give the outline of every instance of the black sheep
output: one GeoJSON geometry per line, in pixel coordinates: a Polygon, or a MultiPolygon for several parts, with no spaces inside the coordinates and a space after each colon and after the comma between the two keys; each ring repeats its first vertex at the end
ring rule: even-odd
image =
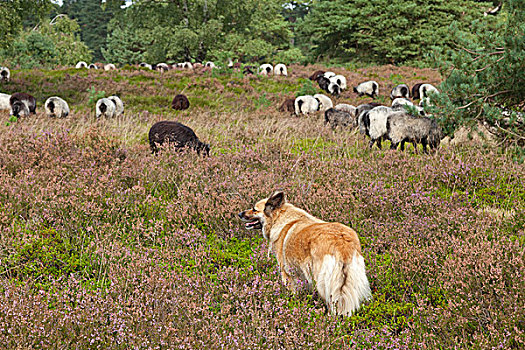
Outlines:
{"type": "Polygon", "coordinates": [[[26,93],[15,93],[11,95],[10,100],[10,105],[13,107],[16,102],[21,102],[25,104],[28,108],[30,113],[36,114],[36,100],[33,96],[26,93]]]}
{"type": "Polygon", "coordinates": [[[281,112],[288,112],[294,114],[295,112],[295,99],[286,99],[279,108],[278,111],[281,112]]]}
{"type": "Polygon", "coordinates": [[[323,76],[325,72],[320,70],[316,71],[308,78],[313,81],[317,81],[317,79],[321,76],[323,76]]]}
{"type": "Polygon", "coordinates": [[[330,93],[329,89],[330,83],[331,83],[329,79],[321,75],[322,76],[318,76],[316,80],[319,85],[320,88],[325,91],[330,93]]]}
{"type": "Polygon", "coordinates": [[[419,99],[421,98],[419,90],[421,85],[425,84],[423,83],[418,83],[413,86],[411,91],[412,99],[414,100],[419,99]]]}
{"type": "Polygon", "coordinates": [[[180,123],[172,121],[162,121],[154,124],[149,131],[149,142],[153,154],[155,154],[159,151],[159,147],[166,141],[173,145],[178,149],[181,149],[187,147],[194,149],[199,154],[203,153],[204,155],[209,156],[210,146],[207,144],[200,141],[192,129],[180,123]]]}
{"type": "Polygon", "coordinates": [[[190,104],[189,100],[188,99],[185,95],[179,94],[175,96],[172,102],[172,108],[176,110],[185,110],[189,108],[190,104]]]}

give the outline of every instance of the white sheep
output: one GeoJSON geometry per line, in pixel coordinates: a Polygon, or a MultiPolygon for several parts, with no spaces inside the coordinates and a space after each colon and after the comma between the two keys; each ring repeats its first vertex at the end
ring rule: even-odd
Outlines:
{"type": "Polygon", "coordinates": [[[405,84],[401,84],[394,87],[391,92],[390,97],[393,100],[397,98],[403,98],[407,99],[410,98],[410,88],[405,84]]]}
{"type": "Polygon", "coordinates": [[[335,96],[339,96],[341,92],[341,88],[337,83],[330,81],[328,85],[328,87],[326,91],[330,93],[331,95],[335,96]]]}
{"type": "Polygon", "coordinates": [[[323,76],[328,79],[330,79],[330,78],[335,76],[336,74],[334,72],[328,71],[324,73],[323,76]]]}
{"type": "Polygon", "coordinates": [[[336,75],[329,78],[331,82],[333,82],[340,86],[341,90],[346,90],[347,88],[347,82],[346,78],[342,75],[336,75]]]}
{"type": "Polygon", "coordinates": [[[114,64],[110,63],[105,65],[104,66],[104,70],[107,71],[112,70],[116,70],[116,66],[114,64]]]}
{"type": "Polygon", "coordinates": [[[153,69],[152,65],[144,62],[143,62],[139,64],[140,67],[147,68],[151,70],[153,70],[153,69]]]}
{"type": "Polygon", "coordinates": [[[378,96],[379,90],[379,84],[375,81],[368,81],[361,83],[357,86],[353,88],[354,92],[359,94],[359,96],[367,95],[373,98],[377,97],[378,96]]]}
{"type": "Polygon", "coordinates": [[[93,69],[97,70],[99,68],[94,64],[93,63],[89,65],[88,68],[89,69],[93,69]]]}
{"type": "Polygon", "coordinates": [[[204,66],[208,68],[214,69],[217,68],[215,64],[213,62],[209,61],[207,62],[206,62],[204,66]]]}
{"type": "Polygon", "coordinates": [[[333,103],[331,99],[327,96],[322,94],[315,94],[313,97],[319,101],[319,105],[318,110],[322,112],[324,112],[329,109],[333,107],[333,103]]]}
{"type": "Polygon", "coordinates": [[[397,98],[393,99],[391,106],[393,108],[400,106],[407,105],[413,106],[414,105],[411,101],[406,98],[397,98]]]}
{"type": "Polygon", "coordinates": [[[122,101],[118,96],[114,95],[107,98],[112,101],[115,105],[116,109],[115,110],[115,116],[118,117],[122,116],[124,112],[124,105],[122,101]]]}
{"type": "Polygon", "coordinates": [[[3,93],[0,93],[0,110],[9,110],[11,107],[10,103],[10,99],[11,95],[3,93]]]}
{"type": "Polygon", "coordinates": [[[115,103],[107,98],[102,98],[97,101],[96,106],[96,117],[99,118],[103,116],[107,118],[115,117],[116,113],[116,107],[115,103]]]}
{"type": "Polygon", "coordinates": [[[9,68],[5,67],[0,67],[0,81],[7,82],[11,81],[10,80],[10,72],[9,68]]]}
{"type": "Polygon", "coordinates": [[[308,114],[317,112],[319,109],[319,101],[312,96],[308,95],[303,95],[305,96],[300,96],[296,98],[294,102],[295,110],[295,114],[297,115],[304,114],[308,114]]]}
{"type": "Polygon", "coordinates": [[[371,148],[375,142],[377,145],[380,150],[381,148],[381,139],[386,138],[387,132],[387,121],[390,114],[393,113],[393,109],[389,107],[383,106],[378,106],[364,113],[363,117],[363,121],[366,131],[366,133],[371,139],[369,146],[371,148]]]}
{"type": "Polygon", "coordinates": [[[80,61],[76,64],[75,68],[78,69],[84,68],[88,68],[88,67],[87,63],[83,61],[80,61]]]}
{"type": "Polygon", "coordinates": [[[272,65],[270,64],[262,64],[259,68],[259,74],[264,75],[269,75],[273,74],[274,69],[272,65]]]}
{"type": "Polygon", "coordinates": [[[274,75],[278,75],[287,76],[287,68],[284,64],[280,63],[274,67],[274,75]]]}
{"type": "Polygon", "coordinates": [[[59,97],[54,96],[47,99],[44,105],[45,111],[47,116],[51,117],[55,117],[62,118],[69,116],[70,111],[69,107],[66,101],[59,97]]]}
{"type": "Polygon", "coordinates": [[[184,62],[182,68],[187,69],[193,69],[193,64],[190,62],[184,62]]]}
{"type": "Polygon", "coordinates": [[[426,83],[428,84],[422,84],[419,88],[419,92],[421,100],[420,101],[419,106],[423,107],[432,105],[430,99],[431,101],[431,95],[434,94],[436,95],[440,93],[438,89],[431,84],[426,83]]]}
{"type": "Polygon", "coordinates": [[[357,109],[355,106],[347,104],[338,104],[333,108],[336,110],[345,112],[350,114],[355,118],[357,115],[357,109]]]}

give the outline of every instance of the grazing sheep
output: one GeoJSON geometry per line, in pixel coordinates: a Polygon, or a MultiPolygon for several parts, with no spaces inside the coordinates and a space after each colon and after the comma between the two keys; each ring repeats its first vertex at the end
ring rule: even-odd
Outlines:
{"type": "Polygon", "coordinates": [[[345,127],[351,126],[352,127],[358,126],[357,125],[356,119],[349,113],[331,108],[325,111],[325,124],[330,124],[333,130],[338,126],[345,127]]]}
{"type": "Polygon", "coordinates": [[[18,117],[26,117],[30,115],[30,111],[26,103],[22,101],[15,101],[15,102],[11,104],[10,115],[12,115],[18,117]]]}
{"type": "Polygon", "coordinates": [[[162,72],[168,71],[170,68],[170,66],[165,63],[159,63],[155,66],[155,70],[162,72]]]}
{"type": "Polygon", "coordinates": [[[28,108],[29,112],[35,114],[36,112],[36,100],[33,96],[26,93],[15,93],[13,94],[12,94],[9,101],[10,103],[11,109],[13,109],[13,105],[17,102],[21,102],[25,104],[28,108]]]}
{"type": "Polygon", "coordinates": [[[70,112],[69,106],[66,101],[59,97],[55,96],[47,99],[44,105],[45,111],[47,116],[52,117],[64,118],[68,116],[70,112]]]}
{"type": "Polygon", "coordinates": [[[187,69],[193,69],[193,64],[190,62],[184,62],[182,68],[187,69]]]}
{"type": "Polygon", "coordinates": [[[342,75],[336,75],[329,78],[331,82],[333,82],[337,84],[341,89],[342,90],[346,90],[347,88],[347,83],[346,78],[342,75]]]}
{"type": "Polygon", "coordinates": [[[433,94],[439,94],[439,90],[432,85],[430,84],[422,84],[419,89],[419,94],[421,99],[419,105],[422,107],[432,105],[430,100],[430,96],[433,94]]]}
{"type": "Polygon", "coordinates": [[[384,106],[378,106],[368,111],[363,114],[362,121],[366,130],[366,133],[371,139],[369,146],[371,149],[375,142],[380,150],[381,148],[381,140],[386,138],[387,134],[387,122],[389,115],[393,112],[392,108],[384,106]]]}
{"type": "Polygon", "coordinates": [[[262,75],[269,75],[273,74],[273,66],[270,64],[262,64],[259,68],[259,74],[262,75]]]}
{"type": "Polygon", "coordinates": [[[214,62],[209,61],[207,62],[206,62],[204,66],[207,68],[209,68],[214,69],[218,67],[213,63],[214,62]]]}
{"type": "Polygon", "coordinates": [[[75,68],[78,69],[84,68],[88,68],[88,67],[87,63],[83,61],[80,61],[76,64],[75,68]]]}
{"type": "Polygon", "coordinates": [[[188,99],[185,95],[181,94],[177,94],[172,101],[172,108],[176,110],[185,110],[189,108],[190,104],[189,100],[188,99]]]}
{"type": "Polygon", "coordinates": [[[356,107],[356,116],[360,133],[366,136],[368,132],[363,120],[365,113],[376,107],[381,106],[381,104],[373,102],[369,103],[360,105],[356,107]]]}
{"type": "Polygon", "coordinates": [[[323,74],[325,78],[326,77],[327,79],[331,79],[330,78],[335,76],[336,74],[333,72],[329,71],[327,72],[326,72],[323,74]]]}
{"type": "Polygon", "coordinates": [[[112,63],[104,65],[104,70],[107,71],[112,70],[116,70],[116,66],[113,64],[112,63]]]}
{"type": "Polygon", "coordinates": [[[115,117],[116,113],[116,107],[115,103],[107,98],[102,98],[97,101],[96,106],[96,118],[99,118],[103,116],[107,118],[110,118],[115,117]]]}
{"type": "Polygon", "coordinates": [[[411,91],[412,99],[413,100],[420,99],[420,93],[419,88],[420,90],[421,85],[423,85],[423,83],[418,83],[413,86],[411,91]]]}
{"type": "Polygon", "coordinates": [[[139,64],[139,67],[147,68],[151,70],[153,70],[153,69],[152,65],[144,62],[143,62],[139,64]]]}
{"type": "Polygon", "coordinates": [[[293,114],[295,111],[295,99],[286,99],[281,105],[278,110],[280,112],[288,112],[293,114]]]}
{"type": "Polygon", "coordinates": [[[10,102],[9,102],[11,95],[9,95],[4,93],[0,93],[0,110],[7,110],[11,108],[10,102]]]}
{"type": "Polygon", "coordinates": [[[280,63],[274,67],[274,75],[278,75],[287,76],[287,68],[284,64],[280,63]]]}
{"type": "Polygon", "coordinates": [[[391,92],[390,97],[393,100],[397,98],[403,98],[408,99],[410,96],[410,88],[405,84],[401,84],[394,87],[391,92]]]}
{"type": "Polygon", "coordinates": [[[122,116],[124,112],[124,106],[123,102],[118,96],[114,95],[107,98],[115,104],[115,116],[118,117],[122,116]]]}
{"type": "Polygon", "coordinates": [[[306,96],[300,96],[295,99],[294,103],[295,109],[295,113],[296,115],[313,113],[319,110],[319,104],[320,104],[318,100],[312,96],[308,95],[304,95],[306,96]]]}
{"type": "Polygon", "coordinates": [[[318,70],[319,71],[315,71],[309,78],[309,80],[316,81],[317,81],[317,79],[321,76],[323,76],[325,72],[324,71],[318,70]]]}
{"type": "Polygon", "coordinates": [[[401,142],[401,150],[404,150],[404,142],[412,142],[417,154],[417,143],[422,143],[424,152],[428,153],[426,146],[429,145],[431,149],[436,149],[439,145],[443,134],[437,123],[432,119],[425,117],[420,118],[414,117],[404,112],[395,112],[390,115],[387,121],[387,136],[391,141],[391,149],[393,150],[397,149],[397,147],[401,142]]]}
{"type": "Polygon", "coordinates": [[[92,65],[91,63],[88,67],[88,69],[93,69],[97,70],[98,69],[97,65],[96,65],[92,63],[92,65]]]}
{"type": "Polygon", "coordinates": [[[162,145],[166,141],[174,145],[177,149],[181,149],[187,147],[194,149],[199,154],[203,153],[204,155],[209,156],[210,146],[200,141],[192,129],[180,123],[172,121],[162,121],[154,124],[149,131],[149,140],[151,149],[153,154],[156,154],[159,150],[158,146],[162,145]]]}
{"type": "Polygon", "coordinates": [[[334,96],[339,97],[341,92],[341,88],[338,84],[334,82],[330,82],[329,86],[328,87],[327,92],[334,96]]]}
{"type": "Polygon", "coordinates": [[[392,102],[392,103],[391,107],[394,108],[405,105],[409,105],[412,106],[414,105],[411,101],[406,98],[395,98],[392,102]]]}
{"type": "Polygon", "coordinates": [[[0,81],[5,82],[9,82],[10,80],[10,72],[9,68],[5,67],[0,67],[0,81]]]}
{"type": "Polygon", "coordinates": [[[333,107],[333,103],[331,99],[327,96],[322,94],[315,94],[313,97],[319,101],[319,105],[318,110],[322,112],[323,112],[333,107]]]}
{"type": "Polygon", "coordinates": [[[330,84],[331,83],[329,79],[323,76],[318,76],[317,80],[316,80],[318,84],[321,89],[327,92],[329,92],[329,88],[330,84]]]}
{"type": "Polygon", "coordinates": [[[357,116],[357,109],[355,106],[347,104],[338,104],[333,108],[336,110],[345,112],[351,114],[355,119],[357,116]]]}
{"type": "Polygon", "coordinates": [[[234,63],[231,58],[228,58],[228,65],[227,65],[230,69],[234,67],[234,63]]]}
{"type": "Polygon", "coordinates": [[[359,94],[359,96],[367,95],[373,98],[377,97],[378,95],[378,90],[379,86],[377,82],[375,81],[368,81],[366,82],[360,83],[359,85],[353,88],[354,92],[359,94]]]}

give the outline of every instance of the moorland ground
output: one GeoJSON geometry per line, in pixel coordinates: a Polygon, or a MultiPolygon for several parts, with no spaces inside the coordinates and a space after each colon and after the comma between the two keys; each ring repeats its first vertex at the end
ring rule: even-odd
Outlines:
{"type": "MultiPolygon", "coordinates": [[[[171,71],[164,73],[128,68],[108,72],[70,69],[12,71],[12,82],[0,86],[1,92],[25,91],[38,98],[37,115],[9,122],[8,112],[1,112],[0,137],[0,343],[7,348],[81,349],[274,348],[522,348],[525,341],[525,280],[524,276],[525,168],[500,149],[483,147],[441,148],[434,154],[416,154],[411,146],[404,152],[368,148],[368,140],[354,130],[325,127],[322,114],[298,117],[276,112],[281,102],[303,88],[305,79],[322,66],[291,66],[288,77],[245,76],[236,72],[205,72],[171,71]],[[267,246],[259,233],[247,232],[235,215],[278,188],[285,191],[289,201],[323,219],[351,225],[360,236],[374,299],[349,319],[329,316],[316,294],[290,292],[282,285],[274,257],[267,257],[267,246]],[[211,156],[203,159],[192,152],[178,153],[168,149],[153,157],[146,138],[149,127],[159,120],[177,120],[193,128],[201,140],[211,143],[211,156]],[[127,107],[123,118],[95,120],[93,116],[96,97],[119,94],[127,107]],[[54,119],[44,116],[42,103],[53,94],[67,99],[73,113],[66,119],[54,119]],[[180,92],[188,96],[192,106],[186,111],[170,110],[171,99],[180,92]]],[[[346,75],[349,88],[336,102],[356,105],[371,101],[350,91],[358,82],[373,79],[380,83],[380,102],[388,102],[389,91],[397,83],[440,82],[440,74],[430,69],[384,66],[329,70],[346,75]]]]}

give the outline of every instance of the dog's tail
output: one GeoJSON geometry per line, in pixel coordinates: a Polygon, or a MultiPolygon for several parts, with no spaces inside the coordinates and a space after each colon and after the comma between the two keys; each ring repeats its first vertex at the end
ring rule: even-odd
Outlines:
{"type": "Polygon", "coordinates": [[[320,295],[326,302],[331,314],[350,316],[359,309],[361,303],[371,298],[371,292],[365,269],[365,264],[362,255],[356,252],[350,260],[345,262],[333,255],[326,255],[320,268],[317,280],[317,288],[320,295]]]}

